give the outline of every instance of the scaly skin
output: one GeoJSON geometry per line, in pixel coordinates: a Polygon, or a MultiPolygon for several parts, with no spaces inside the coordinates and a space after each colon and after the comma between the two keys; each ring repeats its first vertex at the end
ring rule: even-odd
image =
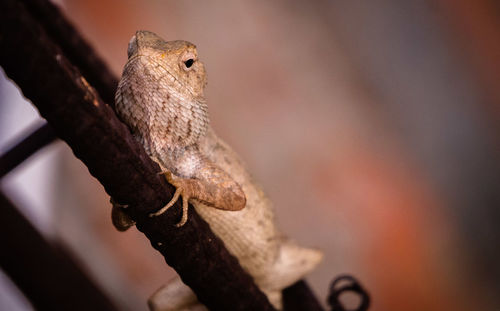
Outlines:
{"type": "MultiPolygon", "coordinates": [[[[271,202],[261,189],[253,180],[238,156],[210,129],[204,92],[206,75],[203,63],[199,60],[195,46],[187,41],[165,41],[153,33],[146,31],[138,31],[129,43],[128,58],[116,95],[116,110],[121,119],[128,125],[136,139],[141,142],[152,159],[159,163],[169,182],[178,188],[173,200],[163,209],[151,215],[152,217],[166,211],[180,196],[183,200],[183,217],[178,225],[182,226],[187,220],[187,201],[191,202],[199,214],[209,223],[211,228],[224,242],[229,252],[238,258],[240,263],[253,277],[256,283],[267,296],[276,308],[281,309],[281,290],[300,279],[317,265],[323,256],[320,251],[300,247],[283,236],[276,228],[271,202]]],[[[177,279],[158,291],[150,300],[150,307],[154,310],[187,310],[203,308],[196,300],[193,293],[177,279]]],[[[131,225],[120,211],[120,207],[114,206],[114,223],[121,231],[131,225]]]]}

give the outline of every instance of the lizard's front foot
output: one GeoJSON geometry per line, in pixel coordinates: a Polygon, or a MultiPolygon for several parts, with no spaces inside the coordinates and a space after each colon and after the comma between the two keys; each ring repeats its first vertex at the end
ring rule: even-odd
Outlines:
{"type": "Polygon", "coordinates": [[[168,204],[167,204],[162,208],[156,212],[149,214],[150,217],[154,217],[158,216],[162,214],[175,204],[179,198],[179,196],[182,196],[182,217],[179,223],[176,224],[177,227],[181,227],[187,222],[188,214],[188,205],[189,195],[186,193],[184,185],[182,184],[182,180],[174,177],[170,171],[165,171],[158,174],[164,174],[168,182],[173,185],[176,189],[173,197],[168,204]]]}

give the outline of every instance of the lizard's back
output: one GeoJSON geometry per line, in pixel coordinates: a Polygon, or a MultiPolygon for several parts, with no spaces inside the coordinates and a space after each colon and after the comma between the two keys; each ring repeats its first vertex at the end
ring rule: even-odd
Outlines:
{"type": "Polygon", "coordinates": [[[200,148],[206,156],[229,174],[234,180],[240,184],[246,196],[247,200],[245,208],[239,211],[225,211],[212,208],[199,203],[194,204],[197,211],[210,225],[212,229],[224,242],[228,250],[239,259],[241,265],[253,276],[256,283],[265,291],[281,290],[297,281],[313,269],[322,260],[322,253],[317,250],[300,247],[288,239],[276,228],[275,223],[272,203],[262,189],[253,179],[236,153],[210,129],[205,138],[200,144],[200,148]]]}

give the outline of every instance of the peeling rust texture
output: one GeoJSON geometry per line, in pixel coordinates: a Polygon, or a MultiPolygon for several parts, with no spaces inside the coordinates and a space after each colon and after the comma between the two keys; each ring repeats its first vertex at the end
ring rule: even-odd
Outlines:
{"type": "Polygon", "coordinates": [[[88,168],[91,174],[99,180],[107,192],[119,203],[128,204],[131,217],[136,220],[138,229],[147,236],[154,248],[161,252],[166,261],[197,294],[200,301],[212,310],[273,310],[266,297],[256,286],[251,278],[241,267],[235,258],[228,253],[223,244],[211,231],[205,221],[198,216],[191,206],[189,212],[189,221],[181,228],[174,227],[181,217],[179,204],[159,217],[149,218],[148,214],[164,206],[172,196],[174,189],[157,173],[160,169],[146,154],[142,147],[134,141],[127,127],[119,121],[111,107],[103,102],[95,91],[66,57],[61,48],[56,45],[23,3],[13,0],[1,0],[0,5],[0,64],[8,76],[13,79],[53,128],[58,136],[70,146],[75,154],[88,168]]]}

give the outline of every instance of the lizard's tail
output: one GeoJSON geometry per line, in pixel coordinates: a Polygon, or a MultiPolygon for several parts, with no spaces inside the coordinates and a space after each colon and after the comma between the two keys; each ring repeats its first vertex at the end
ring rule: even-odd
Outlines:
{"type": "Polygon", "coordinates": [[[286,287],[291,285],[302,278],[316,267],[321,261],[323,257],[323,253],[319,250],[310,248],[305,248],[298,245],[294,242],[290,240],[287,240],[281,245],[278,258],[273,267],[271,274],[262,284],[264,288],[281,290],[286,287]]]}

